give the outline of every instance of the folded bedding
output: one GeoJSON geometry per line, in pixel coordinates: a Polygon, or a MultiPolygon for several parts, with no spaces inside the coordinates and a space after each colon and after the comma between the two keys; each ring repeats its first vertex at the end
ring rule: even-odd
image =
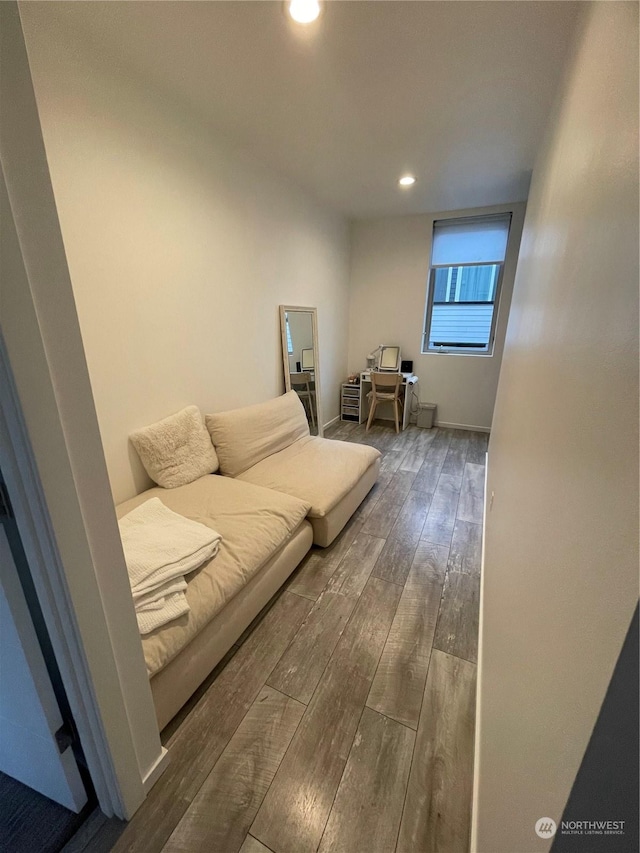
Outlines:
{"type": "Polygon", "coordinates": [[[186,579],[182,576],[175,580],[169,581],[156,589],[138,596],[135,600],[135,606],[137,611],[159,610],[163,605],[163,601],[167,596],[186,591],[187,587],[186,579]]]}
{"type": "Polygon", "coordinates": [[[190,608],[184,592],[177,592],[165,596],[157,609],[149,610],[145,609],[141,610],[136,607],[136,616],[140,633],[141,635],[145,635],[183,616],[189,612],[190,608]]]}
{"type": "Polygon", "coordinates": [[[172,512],[156,497],[146,501],[118,521],[140,633],[145,634],[188,612],[189,608],[185,595],[186,583],[184,576],[194,571],[218,553],[221,535],[209,527],[172,512]]]}
{"type": "Polygon", "coordinates": [[[186,576],[187,588],[185,593],[190,609],[177,618],[141,636],[148,673],[153,675],[166,666],[286,543],[302,524],[310,508],[309,504],[294,497],[214,474],[204,476],[189,484],[171,489],[153,488],[117,507],[117,515],[121,519],[151,498],[157,498],[171,510],[222,535],[217,556],[186,576]]]}
{"type": "Polygon", "coordinates": [[[135,610],[140,633],[145,635],[188,613],[190,608],[186,598],[187,583],[183,576],[163,585],[156,590],[141,596],[135,600],[135,610]]]}

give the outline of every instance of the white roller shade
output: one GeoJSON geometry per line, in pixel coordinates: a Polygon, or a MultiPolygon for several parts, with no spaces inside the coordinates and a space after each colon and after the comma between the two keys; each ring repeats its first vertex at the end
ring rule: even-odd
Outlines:
{"type": "Polygon", "coordinates": [[[511,218],[509,215],[435,221],[434,225],[432,255],[432,264],[452,266],[468,264],[496,262],[500,263],[504,261],[511,218]]]}

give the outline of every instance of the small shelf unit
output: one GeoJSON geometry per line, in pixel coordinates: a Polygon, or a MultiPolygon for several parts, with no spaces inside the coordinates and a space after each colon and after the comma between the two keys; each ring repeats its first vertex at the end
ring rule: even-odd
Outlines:
{"type": "Polygon", "coordinates": [[[360,385],[346,382],[341,385],[341,420],[361,423],[361,408],[360,385]]]}

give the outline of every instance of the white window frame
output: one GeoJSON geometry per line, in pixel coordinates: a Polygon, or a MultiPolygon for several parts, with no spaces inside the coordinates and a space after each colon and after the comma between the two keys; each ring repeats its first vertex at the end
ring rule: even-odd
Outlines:
{"type": "MultiPolygon", "coordinates": [[[[494,299],[491,303],[487,302],[481,303],[486,305],[493,304],[493,310],[491,326],[488,344],[483,348],[470,345],[454,346],[430,346],[429,341],[435,289],[435,275],[437,270],[441,268],[449,269],[456,265],[431,265],[429,272],[429,280],[423,332],[422,354],[435,353],[445,353],[483,356],[492,355],[494,346],[497,321],[504,269],[504,262],[492,262],[472,264],[462,264],[458,266],[498,266],[499,270],[494,299]]],[[[453,304],[475,304],[473,303],[449,303],[453,304]]],[[[460,276],[455,286],[459,286],[460,276]]]]}
{"type": "MultiPolygon", "coordinates": [[[[510,215],[511,219],[505,252],[505,258],[502,262],[493,261],[470,264],[448,264],[438,265],[430,264],[427,282],[427,289],[421,348],[421,354],[446,354],[472,356],[484,358],[493,356],[496,330],[499,313],[505,264],[511,236],[511,227],[513,220],[513,211],[504,211],[505,216],[510,215]],[[467,345],[455,346],[430,346],[429,343],[435,291],[435,279],[436,271],[442,268],[451,269],[457,266],[499,266],[499,271],[493,303],[493,312],[488,345],[484,348],[467,345]]],[[[433,220],[431,239],[433,244],[433,231],[436,222],[445,220],[453,223],[457,219],[467,219],[471,218],[463,215],[459,216],[442,217],[433,220]]],[[[486,216],[490,217],[501,214],[479,214],[474,217],[480,221],[486,216]]],[[[456,282],[456,289],[460,285],[460,275],[456,282]]],[[[450,277],[447,286],[447,294],[451,286],[450,277]]]]}

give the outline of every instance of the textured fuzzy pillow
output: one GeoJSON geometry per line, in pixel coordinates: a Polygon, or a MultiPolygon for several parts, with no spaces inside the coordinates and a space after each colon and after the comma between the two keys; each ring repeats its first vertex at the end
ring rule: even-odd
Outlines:
{"type": "Polygon", "coordinates": [[[130,438],[147,472],[153,481],[163,488],[173,488],[188,484],[205,475],[217,471],[219,464],[216,453],[207,430],[204,425],[198,407],[190,406],[173,415],[132,433],[130,438]]]}

